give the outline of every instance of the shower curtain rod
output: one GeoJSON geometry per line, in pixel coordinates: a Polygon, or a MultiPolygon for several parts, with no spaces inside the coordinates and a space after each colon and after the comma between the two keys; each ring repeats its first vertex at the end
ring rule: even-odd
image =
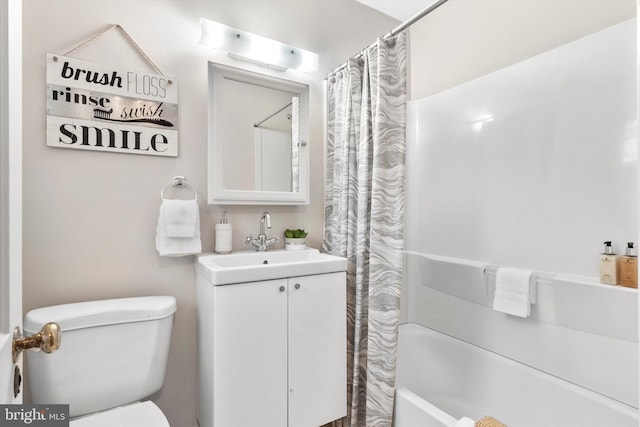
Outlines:
{"type": "MultiPolygon", "coordinates": [[[[435,10],[443,4],[449,0],[436,0],[431,4],[426,7],[402,23],[398,26],[382,36],[383,39],[387,39],[396,35],[403,31],[422,18],[435,10]]],[[[339,66],[329,73],[325,78],[325,80],[330,76],[341,70],[347,66],[346,62],[339,66]]],[[[357,58],[363,55],[364,51],[375,44],[374,43],[358,52],[350,58],[357,58]]]]}
{"type": "Polygon", "coordinates": [[[426,7],[410,18],[383,36],[383,38],[393,37],[404,30],[409,27],[416,22],[436,9],[440,6],[449,0],[436,0],[435,2],[426,7]]]}

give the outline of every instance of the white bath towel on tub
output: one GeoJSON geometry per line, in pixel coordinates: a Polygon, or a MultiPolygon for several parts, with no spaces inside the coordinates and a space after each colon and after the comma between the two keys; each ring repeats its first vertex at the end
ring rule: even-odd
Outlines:
{"type": "Polygon", "coordinates": [[[199,208],[196,200],[169,200],[163,199],[160,207],[157,227],[156,240],[156,249],[161,256],[167,256],[176,257],[197,254],[201,253],[201,239],[199,215],[199,208]]]}
{"type": "Polygon", "coordinates": [[[475,421],[467,417],[461,417],[463,418],[459,419],[453,427],[475,427],[475,421]]]}
{"type": "Polygon", "coordinates": [[[493,304],[494,310],[521,317],[529,317],[531,310],[531,304],[535,302],[535,276],[532,271],[513,268],[502,267],[497,270],[496,276],[495,294],[493,304]]]}

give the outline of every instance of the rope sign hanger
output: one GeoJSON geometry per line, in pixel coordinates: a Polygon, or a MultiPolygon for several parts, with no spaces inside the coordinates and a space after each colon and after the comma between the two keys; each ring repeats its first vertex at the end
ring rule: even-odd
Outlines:
{"type": "MultiPolygon", "coordinates": [[[[113,24],[113,25],[101,32],[92,36],[71,49],[63,54],[63,56],[67,56],[73,52],[86,45],[94,41],[109,32],[115,29],[120,29],[127,39],[132,46],[140,53],[147,62],[159,75],[165,75],[155,64],[139,45],[135,41],[131,36],[121,25],[117,24],[113,24]]],[[[171,83],[170,79],[168,83],[171,83]]]]}

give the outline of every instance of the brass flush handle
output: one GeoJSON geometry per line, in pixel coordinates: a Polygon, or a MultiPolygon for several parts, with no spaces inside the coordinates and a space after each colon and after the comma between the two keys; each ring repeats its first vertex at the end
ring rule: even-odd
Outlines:
{"type": "Polygon", "coordinates": [[[45,324],[39,332],[29,337],[22,337],[22,332],[19,327],[15,327],[12,345],[12,352],[13,362],[16,363],[19,355],[23,350],[34,348],[38,348],[46,353],[51,353],[55,351],[60,347],[61,339],[61,334],[60,327],[57,323],[52,322],[45,324]]]}

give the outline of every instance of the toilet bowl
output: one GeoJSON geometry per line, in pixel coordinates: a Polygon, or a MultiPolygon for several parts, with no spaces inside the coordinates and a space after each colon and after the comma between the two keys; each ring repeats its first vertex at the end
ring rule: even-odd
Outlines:
{"type": "Polygon", "coordinates": [[[156,296],[84,302],[40,308],[27,313],[24,320],[25,334],[35,334],[44,323],[55,322],[60,325],[62,336],[60,348],[54,353],[31,352],[26,356],[27,375],[33,402],[37,404],[69,404],[71,427],[170,427],[162,411],[148,398],[161,390],[164,382],[176,303],[175,298],[168,296],[156,296]]]}

